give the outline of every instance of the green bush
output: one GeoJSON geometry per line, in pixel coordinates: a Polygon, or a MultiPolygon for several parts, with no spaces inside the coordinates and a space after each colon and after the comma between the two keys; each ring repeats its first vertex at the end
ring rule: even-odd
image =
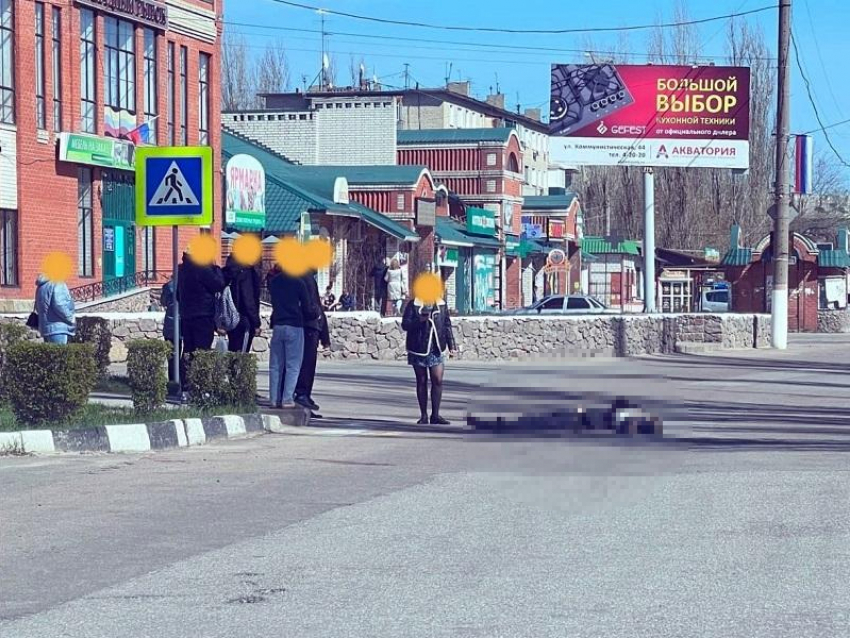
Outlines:
{"type": "Polygon", "coordinates": [[[139,412],[150,412],[162,406],[166,400],[168,379],[166,370],[169,356],[172,348],[168,342],[142,339],[129,341],[128,348],[127,368],[133,403],[135,410],[139,412]]]}
{"type": "Polygon", "coordinates": [[[112,344],[112,334],[109,321],[100,317],[78,317],[76,321],[76,333],[72,340],[75,343],[93,344],[98,374],[101,379],[107,374],[110,363],[110,352],[112,344]]]}
{"type": "Polygon", "coordinates": [[[238,353],[218,353],[214,351],[197,351],[192,357],[188,367],[188,389],[192,405],[204,409],[228,405],[251,406],[255,405],[257,367],[254,355],[238,353]]]}
{"type": "Polygon", "coordinates": [[[95,348],[90,344],[76,344],[62,345],[39,343],[19,343],[11,348],[7,356],[7,367],[9,372],[6,376],[7,395],[17,421],[31,425],[41,425],[64,421],[85,406],[97,380],[97,367],[95,361],[95,348]]]}
{"type": "Polygon", "coordinates": [[[6,383],[4,377],[6,366],[7,353],[13,346],[26,340],[29,331],[25,326],[15,323],[0,323],[0,404],[4,403],[6,399],[5,393],[6,383]]]}

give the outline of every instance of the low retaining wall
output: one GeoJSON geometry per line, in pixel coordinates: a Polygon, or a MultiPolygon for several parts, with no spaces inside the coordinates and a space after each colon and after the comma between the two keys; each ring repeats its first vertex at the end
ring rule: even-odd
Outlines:
{"type": "MultiPolygon", "coordinates": [[[[770,346],[770,319],[769,315],[701,314],[697,315],[658,315],[559,317],[462,317],[453,319],[455,335],[460,349],[459,357],[468,360],[488,360],[531,359],[540,356],[628,356],[676,352],[677,344],[704,344],[709,349],[744,349],[770,346]]],[[[399,319],[382,319],[375,313],[336,313],[329,316],[332,345],[326,359],[405,360],[404,336],[399,319]]],[[[113,335],[112,362],[124,362],[127,356],[126,343],[134,338],[160,339],[162,334],[163,313],[102,314],[111,321],[113,335]]],[[[260,360],[268,360],[269,340],[268,316],[264,316],[263,336],[255,339],[253,349],[260,360]]]]}
{"type": "Polygon", "coordinates": [[[818,333],[850,333],[850,310],[845,309],[843,310],[818,310],[818,333]]]}

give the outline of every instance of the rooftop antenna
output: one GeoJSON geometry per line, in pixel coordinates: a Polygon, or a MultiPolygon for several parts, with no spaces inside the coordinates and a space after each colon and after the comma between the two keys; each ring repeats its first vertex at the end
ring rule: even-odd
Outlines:
{"type": "Polygon", "coordinates": [[[445,84],[447,88],[451,80],[452,71],[453,67],[453,63],[447,63],[446,66],[446,71],[447,69],[445,80],[445,84]]]}
{"type": "Polygon", "coordinates": [[[496,87],[496,93],[497,95],[501,93],[498,74],[496,71],[495,75],[496,87]]]}
{"type": "Polygon", "coordinates": [[[320,87],[322,91],[324,91],[326,82],[326,74],[328,67],[328,57],[326,51],[327,50],[326,43],[326,38],[327,34],[325,29],[326,15],[326,11],[323,9],[317,9],[321,19],[321,69],[320,87]]]}
{"type": "Polygon", "coordinates": [[[410,86],[410,75],[409,70],[410,64],[405,62],[404,67],[405,67],[404,74],[404,86],[405,90],[409,90],[410,86]]]}
{"type": "Polygon", "coordinates": [[[517,106],[516,110],[517,114],[521,114],[521,110],[520,95],[518,91],[517,91],[516,95],[517,99],[517,106]]]}

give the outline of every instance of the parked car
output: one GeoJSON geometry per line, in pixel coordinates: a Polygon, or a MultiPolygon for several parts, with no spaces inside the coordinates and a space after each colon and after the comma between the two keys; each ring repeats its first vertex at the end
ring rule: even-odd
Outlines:
{"type": "Polygon", "coordinates": [[[730,312],[730,290],[726,289],[707,290],[702,292],[701,307],[703,312],[717,313],[730,312]]]}
{"type": "Polygon", "coordinates": [[[585,314],[609,314],[617,312],[608,308],[601,302],[594,297],[583,295],[554,295],[545,298],[530,306],[517,310],[511,311],[507,314],[522,315],[562,315],[585,314]]]}

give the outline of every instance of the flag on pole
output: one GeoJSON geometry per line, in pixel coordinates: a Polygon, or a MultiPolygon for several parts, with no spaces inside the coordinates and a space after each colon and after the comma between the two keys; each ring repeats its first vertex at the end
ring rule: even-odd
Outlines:
{"type": "Polygon", "coordinates": [[[149,142],[151,131],[149,124],[145,122],[128,134],[128,138],[136,145],[149,144],[149,142]]]}
{"type": "Polygon", "coordinates": [[[802,195],[810,194],[812,190],[813,176],[813,141],[811,135],[796,135],[795,158],[795,192],[802,195]]]}

